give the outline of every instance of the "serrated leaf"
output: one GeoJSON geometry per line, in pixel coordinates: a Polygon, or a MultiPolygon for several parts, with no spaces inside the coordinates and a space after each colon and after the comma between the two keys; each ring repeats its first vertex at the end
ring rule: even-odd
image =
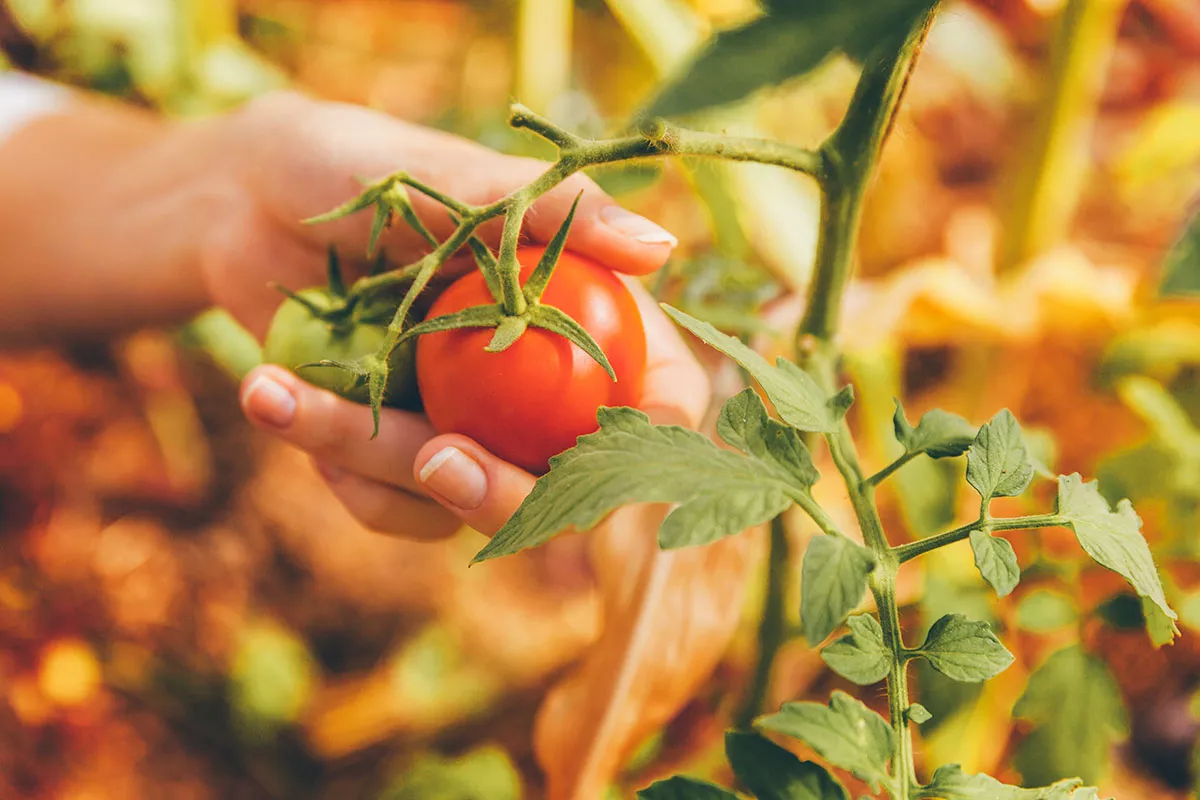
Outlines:
{"type": "Polygon", "coordinates": [[[823,649],[821,655],[826,664],[839,674],[859,685],[869,685],[884,679],[890,670],[893,661],[891,653],[885,645],[880,624],[872,614],[853,615],[846,620],[851,632],[823,649]]]}
{"type": "MultiPolygon", "coordinates": [[[[708,543],[766,522],[792,505],[794,494],[808,487],[799,484],[793,464],[764,457],[758,458],[720,449],[703,435],[679,426],[653,426],[646,415],[631,408],[601,408],[598,412],[599,431],[580,437],[577,446],[551,459],[549,472],[537,480],[531,493],[504,526],[476,556],[475,562],[510,554],[542,543],[565,529],[589,530],[616,508],[632,503],[678,503],[659,530],[659,542],[665,549],[708,543]]],[[[789,446],[784,448],[789,458],[795,454],[789,446]]]]}
{"type": "Polygon", "coordinates": [[[980,682],[990,679],[1011,665],[1014,659],[1012,655],[997,638],[987,622],[969,620],[961,614],[949,614],[940,618],[932,625],[924,643],[918,650],[919,654],[928,660],[932,667],[953,680],[964,682],[980,682]]]}
{"type": "Polygon", "coordinates": [[[750,373],[768,396],[783,421],[802,431],[829,433],[834,431],[853,399],[852,392],[848,386],[831,398],[823,392],[812,377],[795,365],[781,358],[773,365],[760,355],[737,339],[720,332],[710,325],[663,303],[663,309],[672,319],[704,342],[733,359],[750,373]]]}
{"type": "Polygon", "coordinates": [[[1022,743],[1015,757],[1015,764],[1026,782],[1038,784],[1052,783],[1064,776],[1079,776],[1085,783],[1096,784],[1103,776],[1108,763],[1111,744],[1127,732],[1127,716],[1119,689],[1106,664],[1075,645],[1056,652],[1031,675],[1024,693],[1014,708],[1014,715],[1032,722],[1036,727],[1022,743]]]}
{"type": "Polygon", "coordinates": [[[790,752],[758,734],[751,732],[730,731],[725,734],[725,750],[727,758],[739,782],[759,800],[848,800],[849,796],[845,788],[824,768],[812,762],[802,761],[790,752]]]}
{"type": "MultiPolygon", "coordinates": [[[[1056,512],[1065,524],[1073,530],[1082,548],[1099,564],[1123,576],[1140,596],[1149,599],[1168,620],[1175,621],[1178,615],[1169,607],[1149,548],[1141,533],[1141,521],[1127,499],[1120,501],[1114,512],[1100,493],[1096,481],[1084,483],[1079,473],[1059,477],[1059,483],[1056,512]]],[[[1175,636],[1179,631],[1171,622],[1175,636]]]]}
{"type": "Polygon", "coordinates": [[[806,640],[813,646],[822,641],[845,620],[848,614],[858,606],[867,588],[868,578],[875,567],[875,556],[864,547],[841,536],[819,536],[811,541],[805,554],[802,567],[801,594],[801,619],[806,640]]]}
{"type": "Polygon", "coordinates": [[[1019,424],[1008,410],[1003,409],[981,428],[968,450],[967,481],[985,500],[998,496],[1017,496],[1027,488],[1033,477],[1033,468],[1019,424]]]}
{"type": "Polygon", "coordinates": [[[909,720],[918,725],[923,724],[933,719],[932,713],[924,706],[918,703],[913,703],[908,708],[906,713],[909,720]]]}
{"type": "Polygon", "coordinates": [[[757,728],[785,735],[803,741],[833,766],[849,771],[861,780],[868,781],[876,792],[880,784],[888,780],[887,765],[893,751],[894,733],[884,718],[844,692],[834,691],[828,706],[810,702],[787,702],[779,712],[759,719],[755,724],[757,728]]]}
{"type": "Polygon", "coordinates": [[[1188,297],[1200,294],[1200,206],[1198,206],[1190,218],[1179,238],[1170,249],[1163,263],[1159,294],[1165,297],[1179,296],[1188,297]]]}
{"type": "MultiPolygon", "coordinates": [[[[779,13],[757,19],[739,27],[722,31],[713,36],[658,93],[647,109],[649,116],[671,116],[738,101],[755,91],[808,73],[837,51],[860,54],[869,49],[873,43],[899,29],[905,28],[914,16],[923,13],[933,4],[933,0],[856,0],[856,2],[792,2],[779,13]]],[[[774,3],[777,9],[784,3],[774,3]]]]}
{"type": "Polygon", "coordinates": [[[725,788],[699,779],[683,776],[676,776],[654,783],[649,787],[638,792],[636,796],[640,800],[738,800],[737,795],[725,788]]]}
{"type": "Polygon", "coordinates": [[[529,324],[550,331],[566,338],[599,364],[614,382],[618,380],[614,369],[600,346],[585,328],[564,312],[554,307],[540,304],[529,308],[529,324]]]}
{"type": "Polygon", "coordinates": [[[970,533],[970,544],[974,554],[975,564],[983,577],[993,588],[999,597],[1004,597],[1011,593],[1020,581],[1021,570],[1011,543],[1006,539],[994,536],[984,531],[976,530],[970,533]]]}
{"type": "Polygon", "coordinates": [[[776,465],[791,477],[794,487],[809,489],[819,479],[819,474],[812,462],[811,455],[797,430],[770,418],[761,399],[753,389],[747,388],[728,400],[722,408],[717,421],[717,433],[723,441],[766,464],[776,465]]]}
{"type": "Polygon", "coordinates": [[[968,450],[977,435],[977,428],[960,416],[938,409],[932,410],[923,415],[915,428],[909,424],[900,400],[896,399],[893,421],[896,439],[904,446],[907,453],[925,453],[934,459],[960,456],[968,450]]]}
{"type": "Polygon", "coordinates": [[[1087,800],[1088,794],[1096,791],[1088,787],[1081,787],[1082,781],[1076,778],[1063,780],[1048,786],[1036,788],[1025,788],[1006,785],[988,775],[967,773],[957,764],[948,764],[936,769],[929,784],[918,790],[917,799],[936,798],[940,800],[1087,800]]]}

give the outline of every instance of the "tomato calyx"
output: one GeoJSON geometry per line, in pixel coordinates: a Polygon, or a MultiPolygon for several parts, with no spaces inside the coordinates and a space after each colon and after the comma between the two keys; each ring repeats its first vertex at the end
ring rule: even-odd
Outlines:
{"type": "Polygon", "coordinates": [[[374,254],[380,237],[383,231],[393,226],[397,216],[402,219],[434,247],[439,243],[417,215],[406,190],[406,181],[411,179],[407,173],[399,172],[373,182],[362,178],[358,180],[367,188],[363,193],[328,212],[303,220],[303,224],[316,224],[337,220],[374,206],[374,214],[367,249],[368,258],[374,254]]]}

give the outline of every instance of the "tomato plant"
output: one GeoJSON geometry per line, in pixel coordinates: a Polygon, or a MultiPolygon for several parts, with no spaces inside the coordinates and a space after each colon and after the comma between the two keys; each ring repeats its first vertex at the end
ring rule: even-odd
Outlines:
{"type": "MultiPolygon", "coordinates": [[[[640,398],[646,359],[645,334],[639,310],[630,291],[612,271],[583,257],[563,252],[541,299],[570,315],[586,329],[605,352],[618,379],[614,382],[599,363],[575,344],[548,330],[532,329],[502,353],[485,350],[493,332],[482,328],[464,328],[427,334],[419,337],[416,351],[418,384],[428,417],[438,432],[466,434],[500,457],[536,473],[545,472],[550,458],[574,445],[578,436],[595,431],[598,407],[635,405],[640,398]]],[[[435,301],[429,312],[430,319],[491,302],[488,288],[480,272],[472,272],[457,280],[435,301]]],[[[516,252],[525,285],[546,249],[525,246],[516,252]]]]}

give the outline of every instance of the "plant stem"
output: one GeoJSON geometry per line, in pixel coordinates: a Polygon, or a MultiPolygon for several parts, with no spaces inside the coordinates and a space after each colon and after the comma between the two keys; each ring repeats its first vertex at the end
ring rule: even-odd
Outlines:
{"type": "Polygon", "coordinates": [[[769,688],[772,668],[777,653],[788,637],[787,612],[787,602],[791,577],[790,566],[790,547],[782,514],[771,521],[767,571],[767,584],[763,610],[758,632],[759,651],[750,691],[734,717],[734,725],[739,728],[748,728],[756,716],[762,711],[769,688]]]}
{"type": "Polygon", "coordinates": [[[901,456],[875,474],[865,479],[865,483],[870,486],[877,486],[884,480],[919,454],[914,452],[907,452],[901,456]]]}
{"type": "Polygon", "coordinates": [[[921,555],[968,538],[976,530],[998,531],[1030,529],[1063,525],[1065,521],[1056,514],[1046,514],[1007,518],[981,518],[955,529],[920,540],[892,548],[893,553],[901,564],[921,555]]]}

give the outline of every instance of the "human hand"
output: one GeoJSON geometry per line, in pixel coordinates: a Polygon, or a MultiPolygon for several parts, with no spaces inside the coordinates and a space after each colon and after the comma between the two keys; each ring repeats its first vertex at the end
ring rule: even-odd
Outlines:
{"type": "MultiPolygon", "coordinates": [[[[260,100],[223,123],[220,136],[240,175],[238,209],[214,233],[202,259],[202,272],[211,297],[261,338],[282,298],[266,284],[272,280],[297,289],[322,282],[328,243],[350,256],[365,251],[370,215],[359,215],[322,226],[306,227],[298,221],[329,209],[362,190],[355,177],[375,178],[400,169],[463,201],[482,205],[526,184],[548,166],[542,162],[505,156],[456,137],[407,124],[361,108],[316,102],[292,94],[260,100]]],[[[464,522],[489,536],[508,519],[532,487],[532,475],[495,457],[465,436],[437,436],[423,415],[384,409],[378,439],[370,440],[371,410],[314,387],[282,368],[264,365],[246,376],[240,399],[253,424],[309,452],[335,495],[366,527],[407,537],[436,538],[454,533],[464,522]]],[[[676,240],[653,223],[620,208],[586,177],[577,175],[540,199],[526,218],[527,236],[545,242],[561,223],[576,195],[583,192],[567,246],[626,274],[645,274],[662,266],[676,240]]],[[[636,279],[626,278],[639,303],[647,334],[648,365],[641,407],[657,421],[695,426],[709,405],[708,379],[668,320],[636,279]]],[[[399,225],[381,240],[393,260],[412,261],[425,244],[415,233],[399,225]]],[[[436,235],[447,236],[451,224],[443,209],[422,197],[413,197],[415,209],[436,235]]],[[[500,226],[481,228],[481,235],[495,245],[500,226]]]]}

